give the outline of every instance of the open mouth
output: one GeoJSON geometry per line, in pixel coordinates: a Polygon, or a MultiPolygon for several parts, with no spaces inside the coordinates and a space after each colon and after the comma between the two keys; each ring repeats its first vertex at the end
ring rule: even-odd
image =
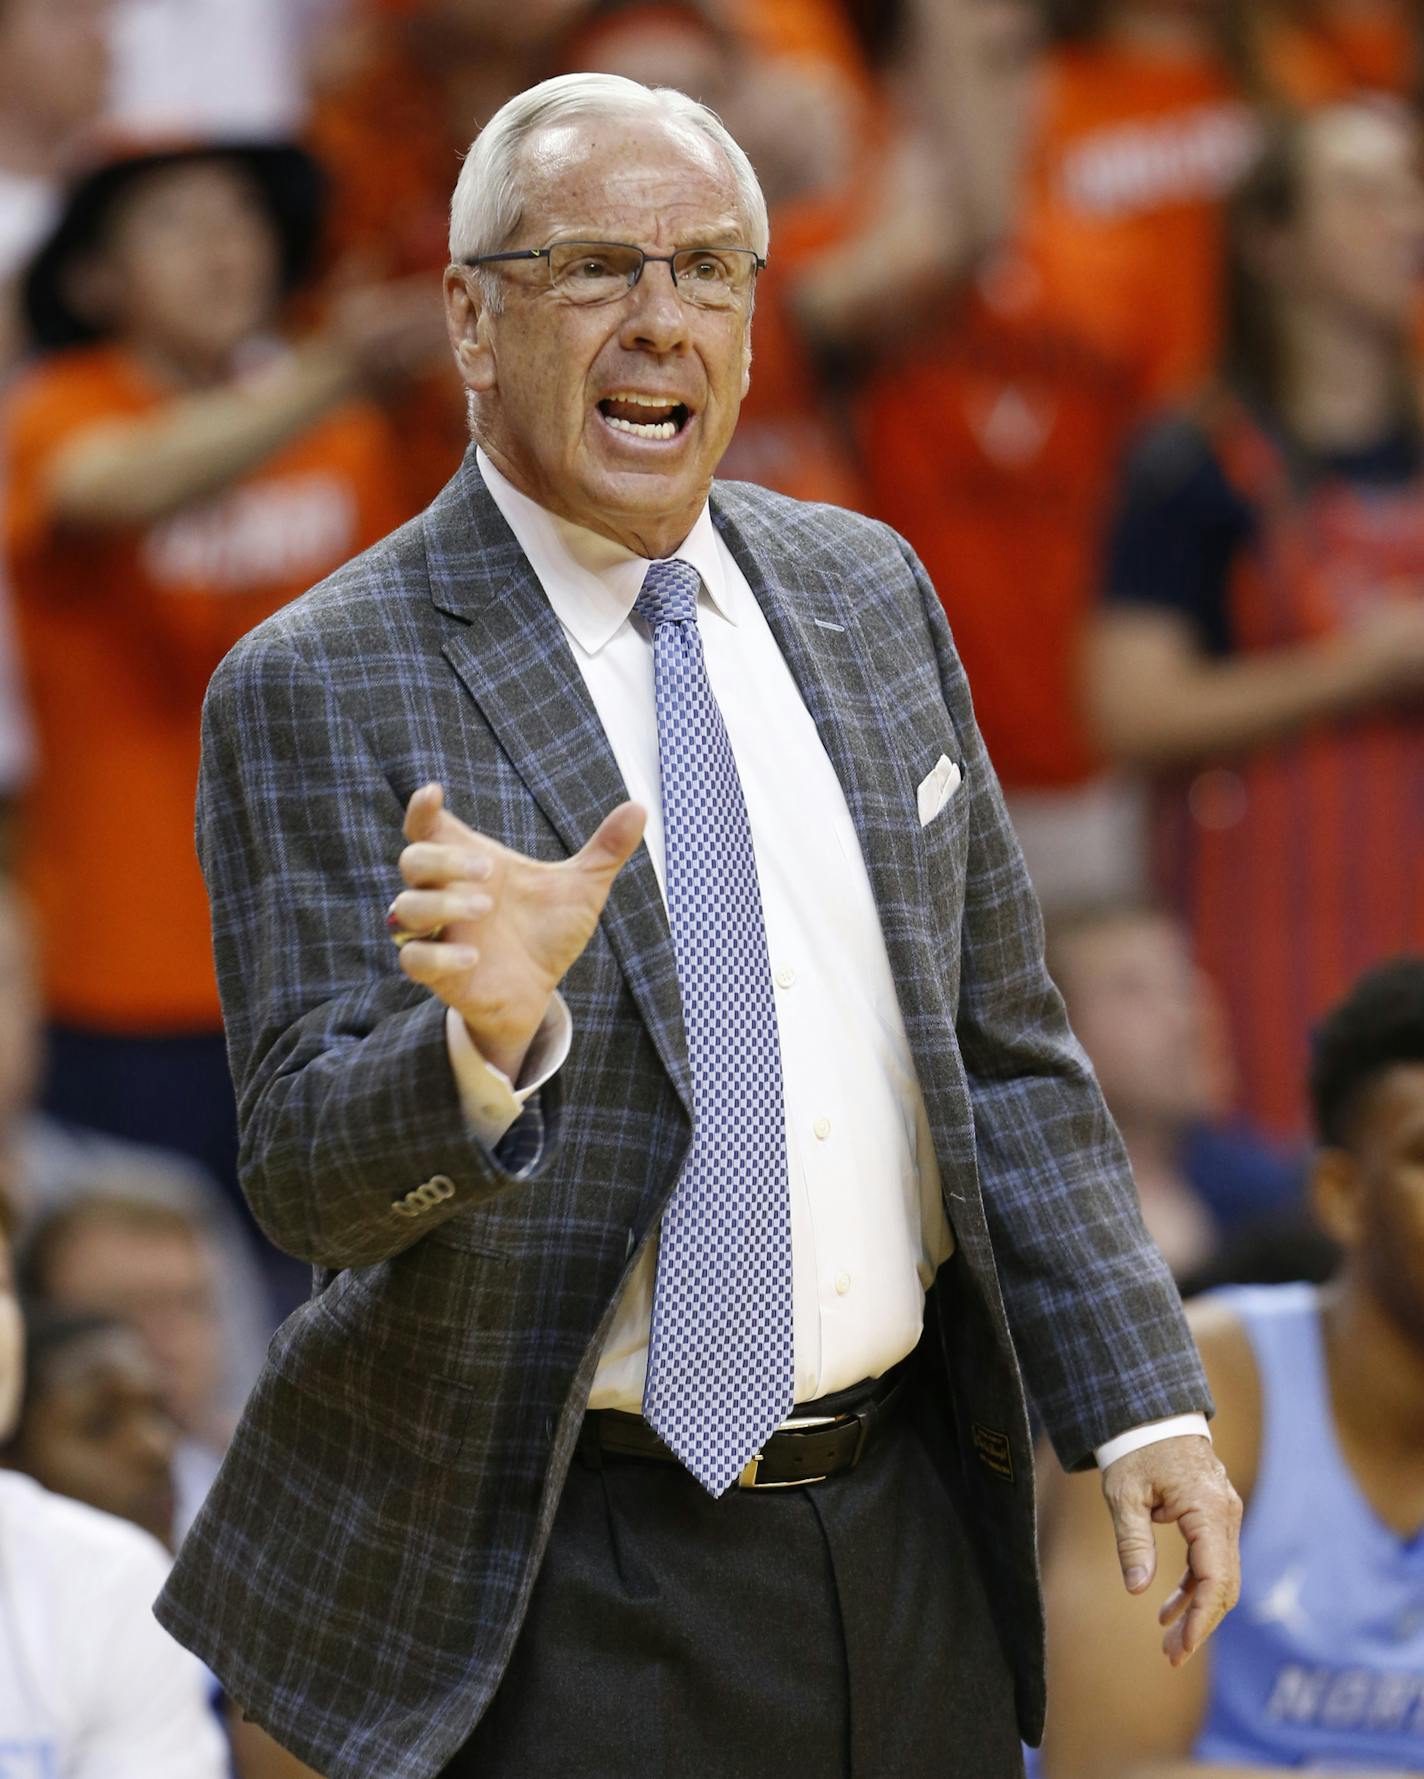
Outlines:
{"type": "Polygon", "coordinates": [[[597,408],[611,429],[636,437],[654,440],[668,440],[677,436],[691,419],[691,410],[684,403],[662,396],[620,392],[597,402],[597,408]]]}

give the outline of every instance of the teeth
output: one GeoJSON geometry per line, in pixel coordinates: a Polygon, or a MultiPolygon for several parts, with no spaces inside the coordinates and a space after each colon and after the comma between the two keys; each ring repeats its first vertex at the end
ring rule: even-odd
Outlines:
{"type": "MultiPolygon", "coordinates": [[[[670,420],[656,423],[636,423],[617,417],[605,417],[606,423],[613,428],[637,436],[656,439],[670,439],[677,435],[676,423],[670,420]]],[[[649,405],[667,405],[665,404],[645,404],[649,405]]],[[[628,398],[616,398],[622,400],[628,398]]]]}
{"type": "Polygon", "coordinates": [[[657,396],[635,393],[617,393],[604,398],[616,402],[650,407],[665,408],[679,405],[678,398],[657,396]]]}

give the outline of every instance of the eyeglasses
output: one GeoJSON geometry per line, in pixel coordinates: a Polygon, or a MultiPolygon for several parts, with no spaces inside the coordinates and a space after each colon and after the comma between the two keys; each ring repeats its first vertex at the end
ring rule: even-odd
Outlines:
{"type": "Polygon", "coordinates": [[[618,300],[634,287],[648,262],[668,264],[678,296],[701,307],[726,309],[736,305],[767,261],[750,249],[737,247],[687,248],[668,256],[651,255],[627,244],[576,241],[559,243],[544,248],[501,252],[465,259],[461,263],[469,268],[499,262],[546,260],[552,288],[565,300],[588,306],[618,300]]]}

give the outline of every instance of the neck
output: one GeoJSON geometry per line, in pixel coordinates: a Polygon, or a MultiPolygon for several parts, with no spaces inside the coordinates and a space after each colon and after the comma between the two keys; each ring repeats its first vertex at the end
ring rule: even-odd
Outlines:
{"type": "Polygon", "coordinates": [[[1424,1349],[1386,1314],[1374,1296],[1347,1270],[1340,1282],[1326,1293],[1323,1304],[1323,1327],[1336,1417],[1360,1443],[1382,1450],[1417,1454],[1424,1446],[1424,1349]]]}
{"type": "Polygon", "coordinates": [[[184,393],[215,387],[228,380],[233,372],[230,358],[183,352],[164,342],[133,334],[121,341],[140,363],[148,377],[165,389],[184,393]]]}
{"type": "Polygon", "coordinates": [[[1294,435],[1312,449],[1347,450],[1368,446],[1382,438],[1398,415],[1397,345],[1382,329],[1353,323],[1301,303],[1282,317],[1286,351],[1288,392],[1284,414],[1294,435]]]}
{"type": "Polygon", "coordinates": [[[560,501],[553,493],[524,472],[496,443],[481,437],[477,442],[492,464],[514,488],[548,512],[603,537],[650,561],[672,556],[692,531],[708,495],[706,488],[694,506],[664,513],[619,514],[597,509],[577,510],[560,501]]]}

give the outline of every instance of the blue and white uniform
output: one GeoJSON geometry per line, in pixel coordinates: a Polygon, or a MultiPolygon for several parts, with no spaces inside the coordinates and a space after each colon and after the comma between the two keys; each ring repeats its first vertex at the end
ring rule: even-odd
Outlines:
{"type": "Polygon", "coordinates": [[[1263,1411],[1260,1463],[1242,1534],[1243,1594],[1209,1645],[1211,1685],[1206,1723],[1192,1753],[1198,1760],[1320,1770],[1424,1771],[1424,1534],[1404,1539],[1379,1520],[1361,1492],[1337,1444],[1329,1395],[1317,1292],[1311,1285],[1230,1288],[1214,1294],[1240,1318],[1251,1340],[1260,1377],[1263,1411]]]}

